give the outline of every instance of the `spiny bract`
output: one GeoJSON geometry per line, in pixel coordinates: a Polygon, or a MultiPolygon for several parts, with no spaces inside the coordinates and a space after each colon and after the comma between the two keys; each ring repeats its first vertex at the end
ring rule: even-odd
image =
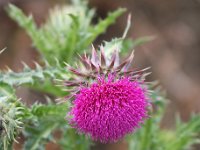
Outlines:
{"type": "Polygon", "coordinates": [[[133,53],[123,62],[119,65],[118,51],[115,51],[110,59],[106,58],[105,56],[103,47],[102,46],[100,52],[98,52],[93,48],[91,58],[85,54],[84,56],[80,56],[80,67],[77,67],[78,69],[73,68],[68,65],[68,70],[74,74],[70,81],[65,81],[63,86],[67,87],[71,94],[65,98],[65,100],[73,98],[75,99],[73,102],[73,106],[71,110],[68,114],[68,116],[73,116],[68,118],[71,125],[77,129],[79,133],[84,133],[87,135],[91,136],[92,139],[98,141],[105,143],[118,141],[126,135],[132,132],[137,128],[141,126],[140,125],[148,116],[147,112],[147,108],[149,104],[148,99],[148,91],[146,88],[144,80],[147,74],[143,73],[148,69],[145,69],[138,71],[127,70],[133,58],[133,53]]]}

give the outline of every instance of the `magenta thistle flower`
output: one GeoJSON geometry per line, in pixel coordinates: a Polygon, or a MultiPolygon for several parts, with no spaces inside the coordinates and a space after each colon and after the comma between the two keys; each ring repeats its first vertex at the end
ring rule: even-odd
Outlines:
{"type": "Polygon", "coordinates": [[[65,99],[69,99],[74,97],[73,106],[69,114],[73,117],[69,119],[71,125],[77,129],[79,133],[84,133],[90,136],[94,140],[98,140],[104,143],[111,142],[115,142],[121,139],[127,134],[134,132],[140,125],[148,116],[147,108],[149,103],[148,101],[147,90],[145,87],[144,78],[147,74],[142,73],[147,69],[136,71],[127,71],[128,67],[133,59],[133,52],[123,63],[119,64],[118,53],[117,51],[114,52],[110,61],[104,55],[103,47],[102,49],[101,47],[100,56],[99,56],[94,48],[93,49],[92,56],[91,60],[86,54],[82,57],[80,57],[81,63],[82,68],[76,69],[68,66],[68,68],[75,76],[69,81],[65,81],[65,87],[72,87],[71,91],[74,91],[65,99]]]}

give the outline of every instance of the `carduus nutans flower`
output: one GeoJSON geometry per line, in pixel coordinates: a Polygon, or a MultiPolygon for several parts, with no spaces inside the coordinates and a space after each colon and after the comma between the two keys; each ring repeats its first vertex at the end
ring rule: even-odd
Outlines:
{"type": "Polygon", "coordinates": [[[143,122],[148,116],[147,108],[149,104],[148,99],[148,91],[146,88],[144,80],[147,73],[143,73],[148,69],[144,69],[139,71],[127,70],[132,61],[133,57],[133,53],[123,62],[119,65],[119,56],[118,51],[114,51],[110,59],[106,58],[104,53],[104,49],[102,46],[98,52],[93,48],[91,57],[85,54],[82,56],[80,56],[80,63],[78,68],[73,68],[68,65],[68,69],[73,75],[70,80],[64,82],[64,86],[68,88],[70,92],[70,96],[67,96],[65,100],[69,99],[73,99],[73,105],[70,112],[68,113],[70,124],[77,129],[79,133],[84,133],[90,136],[93,140],[98,141],[105,143],[111,142],[115,142],[123,138],[127,134],[134,132],[143,122]]]}

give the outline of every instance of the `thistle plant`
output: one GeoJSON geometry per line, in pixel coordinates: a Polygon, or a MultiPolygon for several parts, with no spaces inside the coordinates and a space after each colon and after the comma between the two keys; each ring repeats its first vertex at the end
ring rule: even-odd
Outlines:
{"type": "Polygon", "coordinates": [[[114,52],[110,60],[106,59],[104,52],[105,50],[102,46],[100,52],[98,52],[93,48],[91,58],[85,54],[83,57],[80,56],[81,63],[77,66],[83,66],[76,69],[68,66],[68,70],[74,74],[70,81],[64,81],[64,86],[70,88],[70,94],[67,98],[75,97],[75,100],[73,102],[74,105],[72,109],[69,114],[73,116],[69,123],[73,124],[78,130],[78,132],[82,132],[88,134],[95,140],[99,140],[102,142],[115,142],[123,137],[127,134],[133,132],[143,121],[147,117],[148,95],[148,91],[145,87],[144,78],[145,74],[142,72],[147,69],[138,71],[127,70],[132,61],[133,57],[133,53],[123,62],[119,65],[119,54],[118,49],[114,52]]]}
{"type": "Polygon", "coordinates": [[[130,23],[130,19],[128,19],[128,23],[123,36],[103,43],[99,50],[94,49],[90,50],[91,45],[98,35],[104,32],[109,25],[115,22],[116,18],[124,12],[124,9],[120,9],[108,14],[108,17],[100,21],[95,25],[91,22],[95,14],[94,9],[89,9],[86,3],[80,0],[74,0],[69,5],[55,8],[50,14],[46,22],[39,27],[35,23],[32,16],[27,17],[20,9],[13,5],[11,5],[6,9],[11,18],[15,20],[27,33],[31,38],[34,46],[41,56],[40,62],[36,63],[34,69],[24,64],[24,69],[20,72],[15,72],[9,69],[0,72],[0,150],[11,150],[20,137],[23,136],[25,140],[22,144],[24,150],[43,150],[49,142],[59,145],[60,149],[79,150],[89,150],[94,141],[99,141],[105,143],[110,142],[116,142],[123,139],[127,141],[130,150],[134,149],[143,150],[181,150],[191,148],[191,145],[198,142],[197,133],[199,132],[200,120],[198,116],[194,116],[188,123],[184,123],[178,120],[176,128],[172,130],[161,129],[159,125],[164,114],[166,97],[160,95],[160,90],[145,81],[145,77],[149,74],[146,69],[140,70],[130,70],[131,62],[133,58],[133,52],[125,61],[120,61],[121,54],[127,54],[127,51],[151,39],[146,37],[133,40],[127,40],[125,39],[130,23]],[[35,102],[32,106],[28,107],[15,93],[17,88],[23,86],[46,94],[46,104],[35,102]],[[64,99],[60,105],[54,101],[58,98],[64,99]],[[75,61],[70,58],[76,57],[78,53],[80,61],[75,61]],[[59,86],[57,81],[61,81],[62,86],[59,86]],[[55,133],[60,135],[55,137],[55,133]]]}
{"type": "Polygon", "coordinates": [[[34,45],[40,53],[51,65],[55,65],[55,58],[61,63],[61,65],[65,62],[69,62],[73,58],[76,53],[80,53],[87,49],[90,44],[97,38],[97,36],[105,32],[108,26],[114,23],[117,17],[119,17],[126,10],[121,8],[113,12],[108,14],[108,17],[103,20],[99,20],[99,21],[96,25],[92,24],[92,20],[94,17],[95,13],[94,9],[88,9],[86,1],[77,0],[79,1],[73,0],[71,5],[62,6],[58,6],[51,10],[48,18],[44,24],[38,28],[32,16],[27,17],[19,8],[10,4],[7,10],[10,17],[17,22],[21,27],[25,29],[32,40],[34,45]]]}

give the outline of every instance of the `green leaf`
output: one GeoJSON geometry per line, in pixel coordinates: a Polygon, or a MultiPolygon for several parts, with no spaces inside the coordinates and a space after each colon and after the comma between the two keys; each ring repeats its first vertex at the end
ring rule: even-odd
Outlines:
{"type": "Polygon", "coordinates": [[[63,128],[66,126],[66,122],[64,118],[69,108],[69,104],[56,105],[52,103],[46,104],[41,104],[35,103],[30,109],[30,116],[26,118],[26,122],[27,122],[24,127],[24,131],[23,133],[24,135],[27,139],[25,143],[24,148],[26,150],[30,150],[45,149],[45,144],[50,141],[55,141],[52,134],[55,130],[58,130],[63,128]]]}
{"type": "Polygon", "coordinates": [[[11,70],[10,70],[7,72],[0,72],[0,86],[4,84],[10,85],[11,86],[15,86],[26,85],[34,89],[39,90],[42,92],[46,92],[56,96],[61,96],[65,94],[60,87],[54,85],[53,82],[55,79],[60,78],[67,78],[68,74],[65,69],[66,68],[58,67],[53,67],[46,65],[46,67],[44,67],[38,66],[40,65],[36,63],[36,68],[34,69],[29,68],[27,65],[24,65],[24,68],[22,72],[19,72],[17,73],[11,70]]]}
{"type": "Polygon", "coordinates": [[[46,124],[48,123],[45,124],[45,123],[42,125],[40,124],[36,127],[29,126],[29,127],[30,128],[26,127],[25,131],[27,135],[26,137],[28,138],[25,143],[24,148],[26,150],[36,150],[41,149],[45,150],[45,145],[43,144],[45,144],[44,140],[48,141],[48,139],[51,134],[53,130],[55,130],[58,125],[58,123],[48,124],[50,123],[46,124]]]}
{"type": "Polygon", "coordinates": [[[44,50],[44,45],[42,45],[42,40],[39,33],[38,32],[37,26],[36,25],[34,21],[32,16],[31,15],[27,17],[22,11],[22,10],[11,4],[9,4],[9,5],[6,10],[7,10],[8,13],[11,18],[17,22],[20,26],[24,28],[30,37],[32,38],[34,46],[35,45],[37,45],[38,48],[42,50],[43,48],[44,50]]]}
{"type": "Polygon", "coordinates": [[[90,34],[90,38],[89,38],[83,42],[87,45],[88,45],[92,43],[96,38],[98,35],[104,33],[109,26],[114,23],[115,23],[116,19],[124,13],[127,10],[123,8],[119,8],[119,9],[113,12],[109,13],[107,17],[103,20],[100,20],[97,25],[96,24],[93,28],[92,27],[89,31],[91,35],[90,34]]]}
{"type": "Polygon", "coordinates": [[[23,28],[24,28],[33,41],[33,44],[42,55],[42,58],[48,61],[51,65],[55,66],[55,58],[57,58],[60,63],[65,62],[70,63],[73,57],[77,52],[80,53],[91,45],[91,44],[97,37],[99,35],[105,32],[108,26],[114,23],[117,18],[126,10],[124,9],[118,9],[118,10],[108,14],[108,17],[100,21],[95,25],[92,24],[92,20],[94,16],[94,10],[88,8],[85,2],[78,1],[74,1],[74,3],[70,5],[66,5],[62,7],[57,7],[51,11],[47,20],[40,28],[37,28],[32,16],[27,17],[20,9],[15,6],[10,4],[7,9],[9,16],[19,24],[23,28]]]}

